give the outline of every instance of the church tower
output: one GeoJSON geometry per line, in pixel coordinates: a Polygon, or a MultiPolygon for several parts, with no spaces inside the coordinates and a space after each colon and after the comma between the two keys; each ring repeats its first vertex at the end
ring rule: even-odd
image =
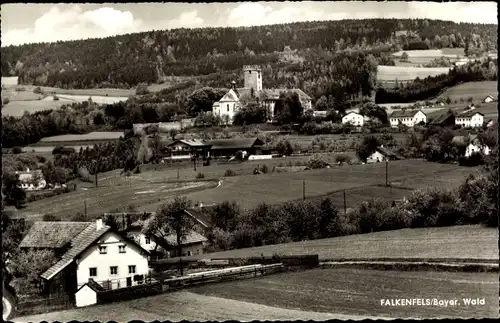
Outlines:
{"type": "Polygon", "coordinates": [[[245,65],[244,67],[243,65],[244,83],[244,88],[249,89],[253,88],[255,92],[263,91],[262,90],[262,76],[261,67],[257,65],[245,65]]]}

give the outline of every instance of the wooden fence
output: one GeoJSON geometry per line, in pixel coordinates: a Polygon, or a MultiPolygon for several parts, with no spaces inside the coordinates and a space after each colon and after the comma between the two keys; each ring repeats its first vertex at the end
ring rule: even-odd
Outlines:
{"type": "Polygon", "coordinates": [[[14,311],[16,316],[28,315],[32,314],[43,313],[66,309],[74,307],[74,295],[64,295],[60,297],[42,297],[29,299],[16,302],[14,311]]]}
{"type": "Polygon", "coordinates": [[[138,285],[124,288],[114,289],[102,291],[97,292],[97,303],[100,304],[133,299],[148,296],[160,294],[162,291],[162,283],[158,281],[142,285],[138,285]]]}

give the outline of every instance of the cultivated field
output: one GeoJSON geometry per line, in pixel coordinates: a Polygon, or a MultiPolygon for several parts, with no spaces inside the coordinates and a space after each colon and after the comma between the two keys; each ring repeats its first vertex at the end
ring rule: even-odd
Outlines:
{"type": "Polygon", "coordinates": [[[441,98],[445,98],[449,97],[453,101],[462,99],[466,100],[470,97],[472,97],[474,103],[479,104],[487,95],[498,96],[498,82],[494,81],[484,81],[480,82],[469,82],[458,85],[448,89],[442,93],[439,97],[441,98]]]}
{"type": "Polygon", "coordinates": [[[397,57],[401,57],[403,53],[406,53],[410,59],[415,58],[432,58],[432,59],[444,56],[452,58],[457,58],[457,56],[465,56],[464,48],[445,48],[440,50],[403,50],[392,54],[392,56],[397,57]]]}
{"type": "Polygon", "coordinates": [[[1,110],[3,116],[22,117],[25,112],[33,113],[41,111],[50,110],[55,110],[60,108],[61,106],[69,103],[69,101],[60,101],[46,100],[28,101],[22,100],[20,101],[12,101],[2,107],[2,112],[1,110]]]}
{"type": "Polygon", "coordinates": [[[498,260],[498,230],[476,225],[465,225],[460,226],[433,228],[403,229],[322,239],[232,250],[187,257],[191,259],[208,259],[270,256],[274,254],[287,255],[318,254],[321,261],[331,260],[358,259],[375,260],[387,259],[402,260],[420,259],[443,260],[478,260],[493,261],[498,260]]]}
{"type": "Polygon", "coordinates": [[[390,81],[394,82],[397,78],[398,81],[406,81],[413,80],[418,77],[418,78],[423,79],[429,76],[436,76],[442,74],[447,74],[451,68],[443,67],[432,68],[416,67],[410,67],[388,66],[378,65],[377,81],[390,81]]]}
{"type": "Polygon", "coordinates": [[[260,277],[254,280],[243,280],[196,287],[190,290],[199,294],[269,305],[290,309],[298,309],[306,311],[362,315],[375,315],[383,317],[414,318],[438,318],[451,317],[474,318],[498,317],[498,275],[493,273],[465,273],[389,271],[354,269],[313,269],[313,270],[260,277]],[[465,305],[445,307],[431,306],[403,306],[397,307],[381,306],[380,299],[419,298],[458,299],[462,304],[462,298],[486,298],[486,306],[469,306],[465,305]]]}
{"type": "Polygon", "coordinates": [[[75,320],[82,321],[96,321],[105,322],[109,321],[128,322],[135,320],[146,321],[207,321],[226,321],[231,320],[249,322],[255,320],[315,320],[320,321],[332,319],[352,320],[375,319],[375,316],[364,316],[321,313],[287,309],[234,300],[202,295],[186,291],[164,294],[111,304],[91,306],[91,307],[48,313],[10,319],[16,322],[56,321],[67,322],[75,320]]]}

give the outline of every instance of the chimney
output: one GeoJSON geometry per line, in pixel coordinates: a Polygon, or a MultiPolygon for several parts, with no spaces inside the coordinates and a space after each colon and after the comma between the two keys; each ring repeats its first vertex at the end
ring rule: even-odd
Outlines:
{"type": "Polygon", "coordinates": [[[96,231],[98,231],[103,228],[103,222],[102,218],[97,218],[96,221],[96,231]]]}
{"type": "Polygon", "coordinates": [[[231,88],[234,90],[236,90],[236,83],[237,82],[233,81],[231,83],[231,88]]]}

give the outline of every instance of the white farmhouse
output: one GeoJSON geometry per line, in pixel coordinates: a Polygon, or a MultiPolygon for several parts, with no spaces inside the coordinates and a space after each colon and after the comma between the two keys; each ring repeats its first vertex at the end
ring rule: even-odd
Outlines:
{"type": "Polygon", "coordinates": [[[467,128],[472,127],[470,128],[482,127],[484,123],[484,115],[474,109],[470,109],[470,110],[456,116],[455,120],[455,124],[467,128]]]}
{"type": "Polygon", "coordinates": [[[421,110],[408,110],[402,109],[400,110],[395,110],[389,118],[391,126],[394,127],[398,127],[399,124],[402,124],[408,127],[412,127],[422,122],[427,124],[427,115],[421,110]]]}
{"type": "Polygon", "coordinates": [[[362,127],[364,123],[364,116],[356,112],[352,111],[351,111],[342,117],[342,123],[345,124],[349,123],[355,126],[357,126],[362,127]]]}
{"type": "Polygon", "coordinates": [[[20,244],[20,248],[25,249],[35,248],[53,250],[59,261],[40,275],[42,279],[42,292],[49,297],[55,295],[67,295],[73,297],[76,292],[91,279],[104,289],[113,289],[133,286],[143,283],[149,272],[148,263],[149,252],[133,241],[111,230],[109,226],[103,224],[102,219],[97,219],[96,222],[51,222],[47,221],[35,222],[20,244]]]}

